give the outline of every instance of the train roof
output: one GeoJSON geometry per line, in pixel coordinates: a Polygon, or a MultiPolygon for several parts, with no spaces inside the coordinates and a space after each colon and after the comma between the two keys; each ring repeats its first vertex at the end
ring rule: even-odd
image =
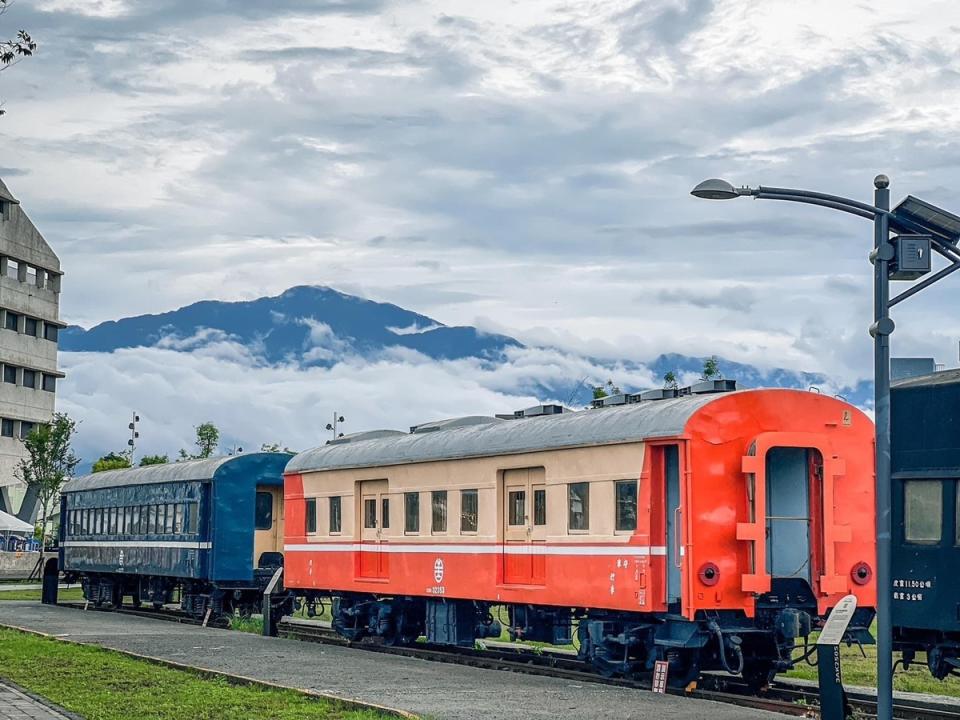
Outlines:
{"type": "Polygon", "coordinates": [[[202,481],[212,481],[220,469],[229,464],[247,464],[265,457],[273,456],[289,458],[290,453],[249,453],[245,454],[185,461],[123,469],[105,471],[74,478],[63,485],[62,492],[67,493],[105,488],[175,482],[202,481]]]}
{"type": "Polygon", "coordinates": [[[960,383],[960,368],[946,370],[915,377],[903,379],[892,384],[891,389],[895,390],[934,386],[960,383]]]}
{"type": "Polygon", "coordinates": [[[686,396],[599,409],[514,420],[488,418],[486,422],[410,434],[403,434],[339,444],[332,443],[299,453],[287,464],[286,473],[297,473],[363,467],[371,467],[508,454],[639,441],[646,439],[681,435],[691,417],[704,406],[720,398],[751,391],[740,391],[686,396]]]}

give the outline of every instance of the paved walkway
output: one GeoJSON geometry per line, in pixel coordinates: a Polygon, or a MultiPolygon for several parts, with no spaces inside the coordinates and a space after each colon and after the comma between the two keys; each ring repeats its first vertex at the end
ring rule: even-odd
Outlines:
{"type": "Polygon", "coordinates": [[[598,720],[773,720],[785,716],[721,704],[587,682],[573,682],[545,677],[435,663],[411,657],[386,655],[342,647],[260,636],[105,612],[93,612],[29,602],[0,602],[0,624],[18,626],[69,639],[207,669],[240,675],[289,687],[317,691],[341,697],[401,709],[436,720],[520,717],[530,720],[556,720],[560,718],[587,718],[598,720]]]}
{"type": "MultiPolygon", "coordinates": [[[[0,592],[13,591],[42,590],[42,584],[16,584],[0,583],[0,592]]],[[[60,589],[80,588],[80,584],[66,584],[62,583],[57,586],[60,589]]]]}
{"type": "Polygon", "coordinates": [[[18,690],[0,681],[0,720],[69,720],[78,716],[65,714],[54,709],[52,705],[47,705],[40,702],[18,690]]]}

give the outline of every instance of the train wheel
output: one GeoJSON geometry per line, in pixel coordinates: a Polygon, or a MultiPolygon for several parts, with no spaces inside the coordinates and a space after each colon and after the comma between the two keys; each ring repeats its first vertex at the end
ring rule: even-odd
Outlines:
{"type": "Polygon", "coordinates": [[[680,649],[669,651],[666,658],[669,662],[668,683],[671,687],[683,689],[698,679],[700,673],[699,654],[697,650],[680,649]]]}
{"type": "Polygon", "coordinates": [[[772,662],[763,660],[753,659],[748,659],[745,663],[741,675],[751,692],[756,693],[768,686],[775,676],[776,672],[772,662]]]}

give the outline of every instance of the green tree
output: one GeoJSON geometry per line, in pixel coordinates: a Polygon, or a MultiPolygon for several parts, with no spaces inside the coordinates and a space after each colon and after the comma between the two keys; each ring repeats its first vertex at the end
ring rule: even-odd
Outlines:
{"type": "Polygon", "coordinates": [[[717,356],[713,355],[704,360],[703,370],[701,376],[701,380],[707,380],[720,379],[722,375],[719,368],[719,361],[717,356]]]}
{"type": "Polygon", "coordinates": [[[197,453],[193,454],[182,448],[179,452],[179,460],[199,459],[203,459],[211,457],[217,449],[220,437],[220,431],[210,420],[195,427],[196,435],[195,444],[197,448],[197,453]]]}
{"type": "Polygon", "coordinates": [[[678,389],[678,382],[677,377],[675,372],[671,370],[665,373],[663,377],[664,385],[664,389],[678,389]]]}
{"type": "Polygon", "coordinates": [[[77,423],[64,413],[56,413],[50,423],[37,425],[23,441],[28,456],[19,462],[16,471],[17,477],[26,484],[35,488],[41,505],[40,532],[42,546],[46,542],[49,511],[56,499],[64,482],[72,477],[79,462],[71,448],[71,440],[76,431],[77,423]]]}
{"type": "MultiPolygon", "coordinates": [[[[37,44],[26,30],[20,29],[14,38],[7,40],[0,40],[0,72],[8,69],[23,59],[33,55],[37,48],[37,44]]],[[[10,5],[10,0],[0,0],[0,16],[6,13],[10,5]]],[[[0,116],[6,111],[0,107],[0,116]]]]}
{"type": "Polygon", "coordinates": [[[110,452],[97,460],[92,467],[92,472],[95,473],[111,470],[128,468],[132,466],[129,457],[126,453],[120,453],[110,452]]]}
{"type": "Polygon", "coordinates": [[[169,462],[169,457],[165,454],[163,455],[150,455],[142,457],[139,464],[140,467],[154,465],[165,464],[169,462]]]}
{"type": "Polygon", "coordinates": [[[613,395],[621,394],[621,390],[619,386],[615,385],[612,380],[608,380],[606,383],[592,388],[593,398],[596,399],[601,399],[613,395]]]}

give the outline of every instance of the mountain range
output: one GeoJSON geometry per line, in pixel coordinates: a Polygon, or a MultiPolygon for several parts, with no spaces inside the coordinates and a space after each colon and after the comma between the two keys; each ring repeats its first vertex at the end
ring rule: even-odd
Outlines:
{"type": "MultiPolygon", "coordinates": [[[[134,347],[159,347],[189,353],[224,340],[241,345],[255,361],[267,365],[332,366],[349,357],[372,359],[389,352],[414,351],[436,361],[472,359],[494,366],[505,361],[511,351],[525,349],[524,343],[506,335],[486,333],[469,326],[448,326],[433,318],[387,303],[376,302],[321,286],[295,286],[276,296],[236,302],[205,300],[171,311],[104,322],[88,329],[70,325],[60,335],[60,350],[67,352],[109,352],[134,347]]],[[[724,377],[736,379],[741,387],[837,387],[826,376],[785,369],[764,370],[720,358],[719,367],[724,377]]],[[[672,370],[681,378],[700,373],[705,358],[666,352],[648,361],[589,359],[593,365],[613,371],[618,367],[630,370],[648,369],[657,378],[672,370]]],[[[551,400],[581,405],[591,399],[591,384],[603,379],[571,377],[562,383],[539,384],[514,390],[551,400]]],[[[856,405],[868,406],[873,386],[864,380],[856,386],[840,388],[839,393],[856,405]]],[[[632,392],[643,388],[623,388],[632,392]]]]}

